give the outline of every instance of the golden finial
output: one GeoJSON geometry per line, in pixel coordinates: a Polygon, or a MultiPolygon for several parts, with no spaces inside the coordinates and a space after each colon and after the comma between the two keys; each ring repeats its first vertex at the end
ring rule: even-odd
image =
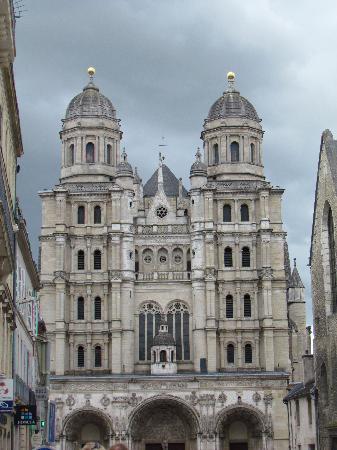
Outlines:
{"type": "Polygon", "coordinates": [[[87,70],[89,76],[91,81],[92,81],[92,80],[94,76],[96,71],[94,67],[90,66],[87,70]]]}
{"type": "Polygon", "coordinates": [[[234,81],[235,79],[235,73],[231,71],[230,70],[227,74],[227,80],[230,81],[234,81]]]}
{"type": "Polygon", "coordinates": [[[235,90],[234,87],[235,77],[235,73],[231,71],[227,73],[228,88],[228,92],[233,92],[235,90]]]}

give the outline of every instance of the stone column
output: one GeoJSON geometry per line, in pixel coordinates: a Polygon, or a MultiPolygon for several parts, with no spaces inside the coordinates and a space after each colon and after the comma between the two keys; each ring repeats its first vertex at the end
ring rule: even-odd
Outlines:
{"type": "Polygon", "coordinates": [[[192,327],[193,333],[193,349],[194,369],[196,372],[200,372],[200,358],[207,358],[206,343],[206,334],[205,330],[206,322],[205,285],[205,282],[202,280],[192,280],[193,318],[193,323],[192,327]]]}

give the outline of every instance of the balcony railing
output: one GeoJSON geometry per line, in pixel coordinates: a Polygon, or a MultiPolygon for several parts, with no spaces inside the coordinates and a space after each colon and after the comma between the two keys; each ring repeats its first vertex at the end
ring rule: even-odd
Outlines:
{"type": "Polygon", "coordinates": [[[187,281],[191,279],[191,273],[186,271],[155,271],[151,272],[147,272],[149,273],[141,272],[135,273],[135,277],[136,281],[161,281],[165,280],[172,281],[187,281]]]}

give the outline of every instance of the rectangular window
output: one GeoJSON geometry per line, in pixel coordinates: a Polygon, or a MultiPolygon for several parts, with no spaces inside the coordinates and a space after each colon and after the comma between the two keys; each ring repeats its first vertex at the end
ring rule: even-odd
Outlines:
{"type": "Polygon", "coordinates": [[[296,407],[296,422],[297,426],[300,426],[300,406],[298,398],[295,403],[296,407]]]}
{"type": "Polygon", "coordinates": [[[184,360],[190,360],[190,355],[189,336],[189,314],[185,312],[183,314],[183,332],[184,352],[184,360]]]}
{"type": "Polygon", "coordinates": [[[311,397],[308,396],[307,399],[308,415],[308,421],[309,425],[312,425],[312,402],[311,397]]]}
{"type": "Polygon", "coordinates": [[[151,360],[151,348],[153,341],[153,314],[149,313],[147,315],[147,360],[151,360]]]}
{"type": "Polygon", "coordinates": [[[175,316],[175,329],[176,349],[176,359],[178,360],[182,360],[182,344],[181,325],[181,315],[180,313],[176,313],[175,316]]]}
{"type": "Polygon", "coordinates": [[[140,314],[139,317],[139,360],[144,361],[145,359],[145,316],[144,314],[140,314]]]}

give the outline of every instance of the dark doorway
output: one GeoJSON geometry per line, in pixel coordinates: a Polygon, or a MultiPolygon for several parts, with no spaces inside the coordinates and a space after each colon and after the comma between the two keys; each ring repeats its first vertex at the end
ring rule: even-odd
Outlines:
{"type": "MultiPolygon", "coordinates": [[[[168,443],[168,450],[185,450],[185,444],[183,443],[168,443]]],[[[161,444],[159,443],[148,443],[150,444],[146,444],[145,449],[148,450],[163,450],[163,448],[161,444]]]]}
{"type": "Polygon", "coordinates": [[[230,443],[230,450],[248,450],[248,443],[230,443]]]}

